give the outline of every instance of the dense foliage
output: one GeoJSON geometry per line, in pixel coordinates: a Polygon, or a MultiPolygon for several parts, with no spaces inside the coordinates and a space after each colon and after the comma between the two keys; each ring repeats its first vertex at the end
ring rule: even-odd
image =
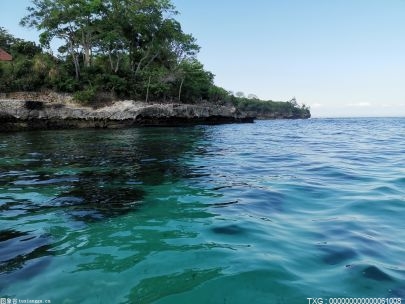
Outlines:
{"type": "MultiPolygon", "coordinates": [[[[0,27],[0,47],[13,56],[13,62],[0,62],[0,92],[50,90],[74,93],[77,100],[83,102],[100,99],[129,98],[148,101],[167,101],[194,102],[207,101],[219,103],[232,103],[244,110],[289,110],[291,104],[267,102],[241,96],[237,97],[223,89],[214,85],[214,75],[205,69],[196,58],[199,48],[194,37],[183,32],[180,23],[173,18],[177,13],[169,0],[33,0],[27,16],[20,21],[23,26],[34,27],[41,32],[40,37],[41,46],[14,37],[0,27]],[[57,57],[52,55],[51,42],[56,39],[61,43],[57,57]]],[[[301,107],[294,105],[290,111],[301,111],[301,107]]]]}
{"type": "Polygon", "coordinates": [[[236,104],[239,110],[246,112],[254,116],[265,118],[308,118],[311,116],[309,108],[304,104],[299,106],[295,98],[293,98],[289,101],[285,102],[269,101],[265,101],[255,98],[245,98],[241,97],[237,99],[236,104]]]}

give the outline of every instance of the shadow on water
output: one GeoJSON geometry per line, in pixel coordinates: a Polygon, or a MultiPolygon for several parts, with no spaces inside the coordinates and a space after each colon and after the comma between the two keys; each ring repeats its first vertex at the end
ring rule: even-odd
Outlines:
{"type": "Polygon", "coordinates": [[[144,199],[148,187],[169,184],[193,174],[186,162],[187,158],[192,156],[195,143],[204,134],[203,129],[193,128],[153,128],[106,131],[82,130],[15,133],[12,137],[0,135],[0,222],[2,226],[0,233],[0,271],[1,281],[10,282],[35,275],[44,267],[52,254],[53,245],[59,241],[50,235],[39,236],[34,233],[21,231],[18,224],[22,227],[28,218],[37,216],[41,227],[46,227],[48,220],[54,218],[56,214],[66,214],[66,222],[77,221],[87,224],[135,212],[144,206],[144,199]]]}

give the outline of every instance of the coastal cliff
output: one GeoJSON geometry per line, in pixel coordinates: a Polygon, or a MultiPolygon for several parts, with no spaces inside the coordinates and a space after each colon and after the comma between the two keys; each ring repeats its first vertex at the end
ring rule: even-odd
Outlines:
{"type": "Polygon", "coordinates": [[[199,105],[195,104],[159,103],[147,103],[129,100],[125,101],[116,101],[97,109],[76,104],[70,101],[53,101],[43,98],[42,100],[12,99],[0,99],[0,131],[9,131],[43,129],[82,128],[114,128],[136,126],[165,126],[180,125],[234,123],[253,122],[253,118],[240,112],[234,107],[206,104],[199,105]]]}

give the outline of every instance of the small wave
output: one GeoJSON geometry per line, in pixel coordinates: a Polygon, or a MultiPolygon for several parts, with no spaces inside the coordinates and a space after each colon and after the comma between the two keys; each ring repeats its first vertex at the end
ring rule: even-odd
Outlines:
{"type": "Polygon", "coordinates": [[[366,278],[377,281],[392,281],[392,279],[388,274],[378,267],[373,265],[372,265],[364,268],[362,271],[363,276],[366,278]]]}
{"type": "Polygon", "coordinates": [[[239,225],[233,224],[232,225],[220,226],[212,228],[212,231],[217,234],[234,235],[240,235],[245,233],[247,231],[239,225]]]}
{"type": "Polygon", "coordinates": [[[335,265],[344,263],[348,263],[350,261],[354,259],[358,256],[356,252],[356,251],[351,248],[347,248],[334,246],[322,246],[322,251],[326,252],[322,259],[324,263],[331,265],[335,265]]]}
{"type": "Polygon", "coordinates": [[[30,179],[18,180],[13,183],[14,185],[23,186],[45,185],[59,184],[77,182],[79,181],[79,179],[75,177],[65,177],[63,178],[54,178],[42,180],[36,179],[30,179]]]}

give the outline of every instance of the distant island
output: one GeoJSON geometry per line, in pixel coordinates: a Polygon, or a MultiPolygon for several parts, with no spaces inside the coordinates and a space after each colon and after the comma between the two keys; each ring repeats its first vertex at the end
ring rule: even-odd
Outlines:
{"type": "Polygon", "coordinates": [[[142,124],[161,125],[181,123],[204,123],[249,122],[256,118],[270,119],[283,118],[309,118],[312,114],[307,106],[298,104],[294,98],[287,102],[264,101],[251,94],[247,96],[241,92],[232,93],[214,84],[214,76],[195,58],[200,48],[192,35],[184,33],[179,22],[173,18],[177,13],[170,1],[86,1],[80,2],[35,0],[27,15],[21,21],[21,25],[36,28],[41,33],[39,38],[40,44],[14,37],[5,29],[0,27],[0,121],[8,125],[0,129],[16,128],[28,121],[39,127],[46,121],[51,108],[55,122],[59,116],[65,123],[47,123],[48,127],[78,126],[95,126],[87,123],[65,124],[69,121],[87,121],[98,118],[105,121],[114,120],[99,114],[126,108],[120,117],[125,117],[126,125],[142,124]],[[51,42],[56,39],[61,43],[56,57],[52,52],[51,42]],[[129,100],[133,105],[131,118],[128,114],[129,100]],[[29,115],[22,114],[30,110],[29,115]],[[81,115],[75,115],[82,110],[81,115]]]}

